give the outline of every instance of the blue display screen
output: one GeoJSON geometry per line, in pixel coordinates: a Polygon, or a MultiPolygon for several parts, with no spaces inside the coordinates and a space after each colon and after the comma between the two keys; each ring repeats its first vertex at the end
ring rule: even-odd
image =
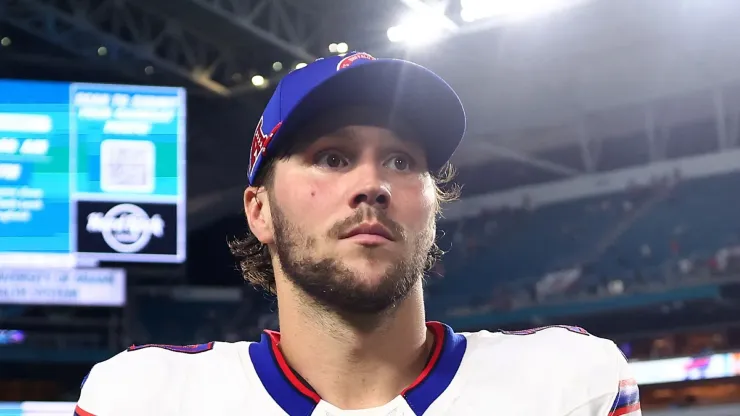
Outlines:
{"type": "Polygon", "coordinates": [[[31,263],[46,255],[99,261],[182,262],[185,257],[185,91],[181,88],[0,80],[0,263],[31,263]],[[14,259],[31,259],[25,262],[14,259]]]}

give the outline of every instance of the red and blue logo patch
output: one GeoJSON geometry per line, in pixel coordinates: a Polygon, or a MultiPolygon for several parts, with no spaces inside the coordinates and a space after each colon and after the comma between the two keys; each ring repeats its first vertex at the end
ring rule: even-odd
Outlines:
{"type": "Polygon", "coordinates": [[[260,159],[265,152],[273,137],[277,132],[282,124],[280,121],[267,135],[263,130],[263,118],[260,118],[255,130],[251,146],[248,173],[251,176],[258,160],[260,159]]]}
{"type": "Polygon", "coordinates": [[[337,66],[337,71],[344,69],[350,66],[356,62],[360,60],[375,60],[376,58],[367,53],[363,52],[359,52],[348,55],[340,60],[337,66]]]}
{"type": "Polygon", "coordinates": [[[195,354],[204,352],[212,350],[214,346],[214,342],[208,342],[210,343],[188,345],[184,345],[178,346],[179,345],[157,344],[151,344],[133,345],[126,350],[129,352],[131,352],[147,348],[158,348],[163,349],[174,352],[191,354],[195,354]]]}

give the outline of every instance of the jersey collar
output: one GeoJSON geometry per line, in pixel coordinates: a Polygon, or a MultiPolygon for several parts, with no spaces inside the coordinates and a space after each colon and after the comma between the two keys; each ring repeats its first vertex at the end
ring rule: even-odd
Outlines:
{"type": "MultiPolygon", "coordinates": [[[[260,342],[251,344],[249,348],[250,357],[257,374],[267,391],[276,403],[289,415],[310,415],[322,398],[301,377],[290,368],[278,347],[280,340],[280,333],[272,331],[265,331],[260,342]]],[[[457,372],[466,348],[466,340],[464,336],[457,334],[448,326],[438,322],[427,322],[427,327],[432,331],[435,340],[431,356],[427,364],[416,380],[401,393],[416,415],[422,415],[435,399],[445,391],[457,372]]]]}

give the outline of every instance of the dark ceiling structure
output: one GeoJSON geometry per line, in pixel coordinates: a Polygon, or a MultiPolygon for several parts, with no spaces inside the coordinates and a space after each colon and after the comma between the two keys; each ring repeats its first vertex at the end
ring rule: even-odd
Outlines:
{"type": "Polygon", "coordinates": [[[252,75],[261,74],[274,81],[301,62],[307,63],[329,53],[327,46],[334,42],[347,42],[352,49],[365,49],[387,43],[385,31],[393,22],[394,16],[413,4],[425,6],[423,2],[406,0],[359,1],[317,0],[4,0],[0,5],[0,37],[19,32],[36,39],[41,45],[4,47],[2,58],[4,63],[21,62],[47,68],[78,64],[77,70],[83,71],[92,67],[104,67],[126,80],[184,85],[217,96],[228,98],[247,94],[258,89],[250,82],[252,75]]]}

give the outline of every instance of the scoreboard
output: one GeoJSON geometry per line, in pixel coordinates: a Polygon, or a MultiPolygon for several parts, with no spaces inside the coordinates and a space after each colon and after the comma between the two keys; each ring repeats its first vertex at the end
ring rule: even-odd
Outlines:
{"type": "Polygon", "coordinates": [[[180,88],[97,84],[0,80],[0,265],[32,266],[40,264],[72,266],[103,261],[179,263],[185,261],[185,202],[186,198],[185,157],[185,91],[180,88]]]}

